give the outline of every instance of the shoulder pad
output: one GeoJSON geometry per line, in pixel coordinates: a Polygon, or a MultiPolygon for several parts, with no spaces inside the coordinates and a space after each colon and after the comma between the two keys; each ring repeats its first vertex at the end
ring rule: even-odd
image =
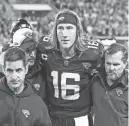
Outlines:
{"type": "Polygon", "coordinates": [[[87,42],[88,44],[87,43],[88,48],[95,49],[105,50],[104,49],[104,47],[102,43],[95,40],[91,40],[87,42]]]}
{"type": "Polygon", "coordinates": [[[81,52],[80,56],[79,57],[80,60],[85,61],[92,61],[96,60],[98,55],[97,52],[94,51],[90,49],[88,49],[86,50],[81,52]]]}
{"type": "Polygon", "coordinates": [[[52,44],[51,39],[51,35],[45,35],[47,36],[43,36],[39,38],[39,43],[37,47],[37,48],[39,51],[44,53],[45,52],[54,48],[54,46],[52,44]]]}
{"type": "Polygon", "coordinates": [[[82,51],[82,55],[79,57],[83,60],[95,60],[99,57],[101,57],[102,58],[104,50],[104,46],[99,42],[97,41],[87,41],[87,49],[84,51],[82,51]]]}
{"type": "Polygon", "coordinates": [[[88,41],[88,49],[87,50],[91,52],[92,52],[92,55],[94,53],[100,55],[102,57],[104,52],[104,48],[103,44],[97,41],[88,41]]]}
{"type": "Polygon", "coordinates": [[[95,67],[99,67],[100,63],[101,65],[102,59],[102,53],[100,53],[101,51],[99,49],[89,48],[88,49],[82,52],[81,53],[79,57],[80,60],[83,61],[89,62],[95,67]]]}

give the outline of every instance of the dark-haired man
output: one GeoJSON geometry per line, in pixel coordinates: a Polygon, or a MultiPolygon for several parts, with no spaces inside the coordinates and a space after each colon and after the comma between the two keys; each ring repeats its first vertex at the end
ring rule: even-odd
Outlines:
{"type": "Polygon", "coordinates": [[[34,93],[30,85],[25,80],[25,76],[28,70],[26,58],[26,53],[21,49],[17,47],[12,47],[5,52],[4,59],[4,71],[5,77],[3,77],[0,81],[0,126],[46,126],[51,126],[51,122],[49,116],[46,105],[44,103],[40,97],[34,93]]]}
{"type": "Polygon", "coordinates": [[[104,70],[97,74],[93,79],[91,83],[92,85],[92,93],[93,101],[94,119],[94,126],[128,126],[128,73],[125,69],[127,64],[128,54],[127,50],[121,45],[117,43],[110,45],[105,52],[104,59],[104,70]]]}

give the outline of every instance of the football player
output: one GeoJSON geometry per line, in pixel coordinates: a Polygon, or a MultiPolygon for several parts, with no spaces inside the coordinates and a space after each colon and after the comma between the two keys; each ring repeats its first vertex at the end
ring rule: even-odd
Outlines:
{"type": "Polygon", "coordinates": [[[95,41],[86,41],[83,35],[83,31],[80,20],[76,13],[72,11],[68,10],[61,10],[57,15],[54,24],[52,35],[43,37],[40,38],[39,43],[37,47],[41,65],[42,65],[44,72],[46,76],[47,97],[51,120],[52,120],[52,126],[91,126],[92,122],[89,123],[89,119],[90,115],[92,102],[90,92],[90,82],[91,78],[96,70],[100,65],[101,58],[103,53],[103,46],[99,43],[95,41]]]}

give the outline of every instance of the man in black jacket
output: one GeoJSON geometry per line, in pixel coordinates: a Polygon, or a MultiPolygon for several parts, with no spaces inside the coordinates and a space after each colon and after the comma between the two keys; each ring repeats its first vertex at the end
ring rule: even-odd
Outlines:
{"type": "Polygon", "coordinates": [[[105,53],[104,60],[104,70],[102,71],[94,77],[91,83],[92,85],[92,89],[94,117],[94,126],[127,126],[128,124],[128,73],[125,69],[127,64],[128,54],[126,49],[121,45],[117,43],[116,43],[109,46],[105,53]]]}
{"type": "Polygon", "coordinates": [[[46,105],[38,95],[34,93],[30,85],[25,80],[25,76],[28,70],[27,63],[26,53],[21,49],[17,47],[12,47],[6,51],[4,57],[4,71],[5,77],[3,77],[0,81],[0,126],[46,126],[51,126],[51,122],[49,116],[46,105]]]}

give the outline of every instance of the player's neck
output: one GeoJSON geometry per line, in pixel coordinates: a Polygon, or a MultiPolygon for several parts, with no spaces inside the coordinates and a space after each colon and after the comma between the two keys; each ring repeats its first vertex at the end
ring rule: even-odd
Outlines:
{"type": "Polygon", "coordinates": [[[69,59],[73,57],[74,55],[75,57],[76,51],[75,53],[75,48],[71,48],[70,50],[68,49],[69,50],[65,49],[61,49],[63,59],[64,58],[65,59],[69,59]]]}

